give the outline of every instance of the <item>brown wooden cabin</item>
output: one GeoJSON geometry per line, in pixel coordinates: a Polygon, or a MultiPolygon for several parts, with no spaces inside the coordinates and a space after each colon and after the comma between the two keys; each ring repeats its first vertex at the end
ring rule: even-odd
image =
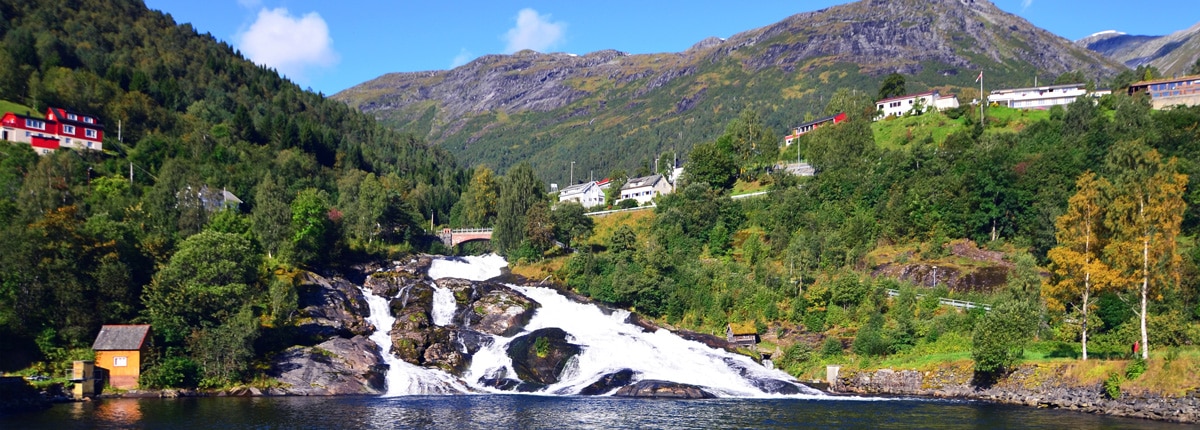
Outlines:
{"type": "Polygon", "coordinates": [[[93,345],[93,349],[96,353],[95,366],[106,371],[109,385],[115,388],[126,389],[132,389],[137,387],[143,358],[148,351],[150,342],[150,325],[103,325],[93,345]]]}
{"type": "Polygon", "coordinates": [[[760,340],[756,329],[753,323],[729,323],[726,329],[726,337],[728,342],[735,344],[740,347],[754,348],[760,340]]]}

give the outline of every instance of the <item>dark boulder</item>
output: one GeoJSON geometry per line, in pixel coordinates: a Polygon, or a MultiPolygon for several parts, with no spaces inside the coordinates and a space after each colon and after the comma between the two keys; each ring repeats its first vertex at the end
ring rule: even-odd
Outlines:
{"type": "Polygon", "coordinates": [[[513,367],[520,379],[525,381],[548,385],[558,382],[560,375],[570,359],[581,352],[581,346],[567,342],[567,333],[559,328],[543,328],[513,339],[507,349],[507,355],[512,359],[513,367]]]}
{"type": "Polygon", "coordinates": [[[336,337],[315,346],[293,346],[274,356],[268,374],[283,384],[283,393],[294,395],[325,395],[380,394],[385,390],[386,367],[375,343],[363,336],[358,336],[349,339],[336,337]]]}
{"type": "Polygon", "coordinates": [[[613,373],[606,374],[593,383],[583,388],[578,394],[581,395],[602,395],[618,388],[628,386],[632,380],[638,373],[630,369],[623,369],[613,373]]]}
{"type": "Polygon", "coordinates": [[[341,278],[327,279],[311,272],[306,272],[301,275],[297,291],[297,311],[295,315],[296,327],[301,340],[309,340],[308,345],[315,344],[334,336],[344,337],[348,338],[361,335],[368,335],[376,329],[364,318],[370,314],[363,292],[356,286],[341,278]]]}
{"type": "Polygon", "coordinates": [[[677,399],[709,399],[717,397],[700,387],[692,385],[658,380],[643,380],[635,384],[622,387],[613,395],[619,397],[650,398],[677,399]]]}
{"type": "Polygon", "coordinates": [[[522,332],[540,305],[522,294],[506,286],[498,284],[485,283],[470,286],[469,292],[464,287],[453,287],[457,299],[462,297],[467,299],[462,315],[456,318],[456,323],[480,332],[498,336],[509,337],[522,332]]]}
{"type": "Polygon", "coordinates": [[[800,394],[803,392],[797,384],[786,381],[775,379],[751,379],[753,385],[765,393],[770,394],[791,395],[800,394]]]}

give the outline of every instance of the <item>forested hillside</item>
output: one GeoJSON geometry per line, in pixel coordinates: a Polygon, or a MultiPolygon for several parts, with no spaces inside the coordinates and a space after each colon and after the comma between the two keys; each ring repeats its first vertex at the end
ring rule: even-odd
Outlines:
{"type": "Polygon", "coordinates": [[[447,152],[427,147],[418,138],[393,132],[347,106],[302,89],[270,70],[253,64],[228,45],[147,8],[139,0],[1,1],[0,9],[0,98],[42,113],[49,105],[96,116],[106,126],[104,153],[63,150],[40,158],[25,144],[0,143],[0,339],[0,369],[20,368],[35,360],[60,361],[86,352],[102,323],[152,322],[165,357],[207,363],[222,361],[236,365],[203,369],[203,376],[214,385],[243,377],[262,327],[286,325],[296,300],[290,268],[335,267],[363,252],[398,252],[428,246],[423,234],[430,216],[446,219],[466,178],[447,152]],[[244,201],[221,210],[223,189],[244,201]]]}

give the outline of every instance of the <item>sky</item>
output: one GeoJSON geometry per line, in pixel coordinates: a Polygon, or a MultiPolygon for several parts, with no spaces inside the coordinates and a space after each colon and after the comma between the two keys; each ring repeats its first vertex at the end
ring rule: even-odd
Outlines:
{"type": "MultiPolygon", "coordinates": [[[[329,95],[387,73],[451,69],[483,55],[512,53],[524,49],[582,54],[610,48],[634,54],[682,51],[709,36],[724,37],[777,22],[791,15],[844,3],[848,0],[753,0],[749,2],[702,0],[671,2],[639,0],[576,1],[528,0],[448,0],[350,0],[144,0],[148,7],[170,14],[177,23],[191,23],[196,30],[231,44],[254,62],[274,68],[300,86],[329,95]]],[[[1128,0],[993,0],[998,7],[1072,41],[1106,29],[1133,34],[1162,35],[1190,27],[1200,22],[1200,11],[1195,0],[1151,0],[1152,10],[1136,10],[1128,0]]]]}

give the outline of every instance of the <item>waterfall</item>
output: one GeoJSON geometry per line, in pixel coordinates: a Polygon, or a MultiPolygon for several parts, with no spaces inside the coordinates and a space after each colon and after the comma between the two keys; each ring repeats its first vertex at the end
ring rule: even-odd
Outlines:
{"type": "Polygon", "coordinates": [[[378,345],[388,370],[385,377],[386,389],[385,397],[404,395],[443,394],[450,394],[468,392],[469,390],[466,386],[451,375],[436,370],[420,367],[401,360],[391,352],[392,342],[389,333],[396,319],[391,315],[388,300],[375,294],[367,288],[361,288],[370,310],[368,321],[376,327],[376,331],[368,337],[378,345]]]}
{"type": "Polygon", "coordinates": [[[454,295],[450,289],[441,287],[434,287],[433,301],[431,313],[432,321],[438,326],[446,326],[452,324],[453,319],[456,309],[456,303],[454,295]]]}
{"type": "MultiPolygon", "coordinates": [[[[574,394],[606,375],[630,368],[636,375],[635,380],[662,380],[699,386],[721,397],[770,397],[761,386],[772,383],[796,383],[795,379],[780,370],[763,367],[747,357],[686,340],[666,330],[647,333],[639,326],[628,323],[630,312],[622,310],[606,312],[593,305],[577,303],[549,288],[509,286],[541,305],[522,332],[512,337],[492,336],[471,358],[471,363],[461,379],[440,370],[420,367],[401,361],[390,353],[391,339],[387,332],[395,320],[390,314],[387,301],[364,289],[372,314],[371,321],[379,329],[370,338],[380,345],[390,369],[387,376],[388,396],[411,394],[443,394],[473,392],[509,393],[498,389],[480,385],[480,378],[517,378],[512,362],[506,351],[509,344],[517,337],[541,328],[556,327],[565,331],[569,342],[581,346],[582,352],[571,359],[558,382],[538,391],[542,394],[574,394]]],[[[490,256],[434,259],[428,271],[429,277],[436,280],[449,277],[481,281],[499,276],[506,264],[502,257],[490,256]]],[[[440,327],[453,324],[456,308],[453,291],[434,286],[433,322],[440,327]]],[[[802,394],[793,396],[805,398],[826,397],[821,392],[799,385],[802,394]]],[[[457,349],[465,350],[465,344],[458,344],[457,349]]]]}

